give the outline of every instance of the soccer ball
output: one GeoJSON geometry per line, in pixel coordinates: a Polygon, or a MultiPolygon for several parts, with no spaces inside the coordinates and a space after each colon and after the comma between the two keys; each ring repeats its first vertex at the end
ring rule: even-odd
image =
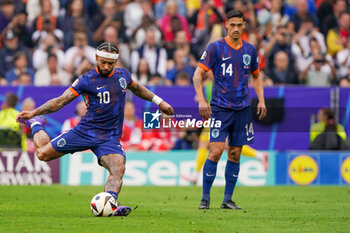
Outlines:
{"type": "Polygon", "coordinates": [[[114,214],[117,210],[117,203],[114,197],[109,193],[105,192],[102,192],[97,194],[92,198],[90,206],[92,212],[95,216],[99,216],[108,217],[115,215],[114,214]]]}

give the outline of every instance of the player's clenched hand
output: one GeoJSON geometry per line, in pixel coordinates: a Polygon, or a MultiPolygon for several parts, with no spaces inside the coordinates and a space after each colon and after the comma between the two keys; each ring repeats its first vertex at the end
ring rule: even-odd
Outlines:
{"type": "Polygon", "coordinates": [[[162,101],[159,105],[161,111],[168,115],[174,115],[174,110],[171,105],[170,106],[167,102],[163,101],[162,101]]]}
{"type": "Polygon", "coordinates": [[[267,109],[264,103],[259,102],[257,106],[257,113],[259,116],[259,120],[261,120],[265,117],[267,113],[267,109]]]}
{"type": "Polygon", "coordinates": [[[206,101],[200,101],[199,104],[199,111],[201,116],[204,120],[208,120],[210,117],[211,113],[211,109],[209,105],[206,101]]]}
{"type": "Polygon", "coordinates": [[[20,113],[16,116],[16,120],[18,123],[19,119],[32,119],[30,118],[34,117],[34,112],[32,111],[24,111],[20,113]]]}

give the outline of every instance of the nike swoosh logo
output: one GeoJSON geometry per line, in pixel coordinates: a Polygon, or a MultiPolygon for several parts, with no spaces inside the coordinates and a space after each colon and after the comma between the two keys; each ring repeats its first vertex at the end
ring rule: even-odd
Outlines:
{"type": "Polygon", "coordinates": [[[227,58],[222,58],[222,61],[224,61],[231,58],[232,57],[225,57],[227,58]]]}
{"type": "Polygon", "coordinates": [[[99,90],[105,87],[106,86],[100,86],[102,87],[98,87],[95,89],[99,90]]]}
{"type": "Polygon", "coordinates": [[[238,177],[238,175],[233,174],[233,177],[238,177]]]}
{"type": "Polygon", "coordinates": [[[251,141],[254,137],[253,135],[253,137],[249,137],[248,136],[247,141],[251,141]]]}
{"type": "Polygon", "coordinates": [[[206,173],[206,176],[214,176],[214,174],[210,174],[206,173]]]}

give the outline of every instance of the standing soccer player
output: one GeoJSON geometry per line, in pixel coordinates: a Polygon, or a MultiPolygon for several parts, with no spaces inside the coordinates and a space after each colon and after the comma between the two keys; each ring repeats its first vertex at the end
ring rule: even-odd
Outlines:
{"type": "MultiPolygon", "coordinates": [[[[47,102],[33,111],[24,111],[17,115],[17,121],[24,123],[32,129],[37,156],[40,160],[49,161],[63,156],[64,154],[91,149],[97,157],[98,163],[109,171],[109,176],[106,182],[104,190],[110,193],[117,200],[122,184],[122,180],[125,170],[125,153],[119,141],[122,133],[126,89],[131,90],[134,94],[143,99],[156,103],[165,114],[173,115],[173,108],[167,103],[143,86],[132,80],[130,74],[126,69],[118,68],[114,68],[119,55],[119,50],[113,43],[105,42],[98,47],[96,53],[97,67],[83,75],[72,84],[62,95],[47,102]],[[52,113],[57,111],[80,95],[82,95],[87,106],[87,113],[82,118],[80,123],[72,129],[51,140],[43,127],[46,123],[46,119],[40,115],[52,113]]],[[[130,214],[131,208],[126,206],[119,206],[115,215],[124,216],[130,214]]]]}
{"type": "Polygon", "coordinates": [[[229,209],[241,209],[232,200],[232,195],[238,178],[242,146],[253,143],[254,139],[254,134],[251,114],[248,81],[252,73],[253,85],[259,100],[257,108],[260,120],[264,118],[267,112],[264,99],[263,88],[263,84],[259,72],[259,68],[256,48],[252,45],[241,40],[241,35],[245,27],[245,19],[243,13],[236,10],[231,10],[227,15],[227,19],[226,26],[228,30],[228,36],[210,44],[202,56],[193,77],[194,86],[199,102],[199,108],[200,114],[205,120],[210,117],[221,121],[221,128],[211,128],[210,133],[209,154],[203,169],[203,194],[199,209],[209,209],[210,203],[210,190],[215,179],[218,162],[225,148],[225,141],[228,136],[228,158],[225,171],[225,179],[226,183],[223,202],[220,208],[229,209]],[[211,108],[208,104],[203,93],[203,86],[202,81],[204,76],[211,68],[214,75],[214,82],[212,92],[211,108]]]}

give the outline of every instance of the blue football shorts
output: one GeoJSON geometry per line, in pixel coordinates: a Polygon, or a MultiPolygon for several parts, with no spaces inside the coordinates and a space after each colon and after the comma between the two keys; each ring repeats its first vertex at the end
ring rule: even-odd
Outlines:
{"type": "Polygon", "coordinates": [[[104,140],[92,137],[88,135],[82,133],[74,128],[70,130],[61,134],[55,138],[51,140],[51,144],[55,150],[59,152],[64,154],[91,149],[97,157],[100,166],[100,159],[103,155],[112,154],[120,154],[125,157],[125,152],[120,144],[119,140],[104,140]]]}
{"type": "Polygon", "coordinates": [[[216,107],[217,106],[212,106],[212,112],[211,116],[212,120],[215,119],[215,121],[220,120],[222,126],[215,128],[215,126],[210,129],[210,142],[225,142],[227,137],[229,146],[241,146],[254,143],[254,133],[250,106],[245,108],[241,110],[234,110],[216,107]]]}

